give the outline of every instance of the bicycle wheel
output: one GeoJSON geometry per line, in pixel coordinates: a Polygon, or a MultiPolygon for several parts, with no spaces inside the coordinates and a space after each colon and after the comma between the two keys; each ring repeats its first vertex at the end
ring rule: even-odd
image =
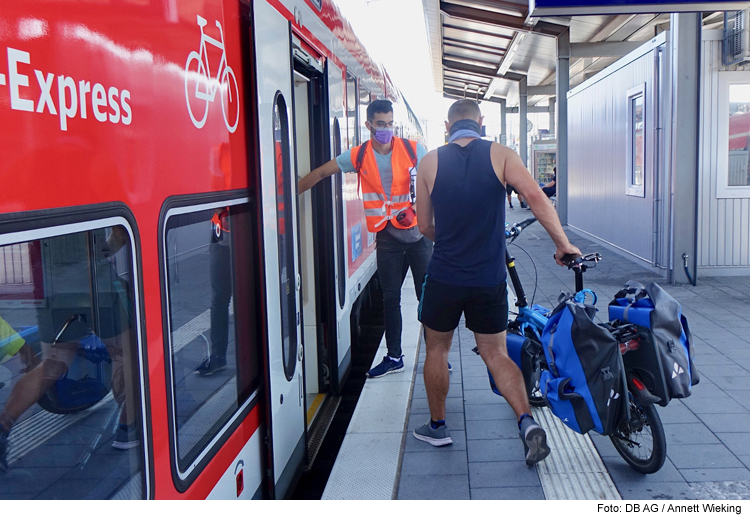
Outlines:
{"type": "Polygon", "coordinates": [[[628,392],[631,417],[630,423],[625,419],[610,437],[615,448],[622,457],[632,468],[641,473],[648,474],[655,473],[663,466],[666,456],[666,441],[663,426],[656,409],[653,404],[642,406],[636,404],[632,395],[628,392]]]}
{"type": "Polygon", "coordinates": [[[185,70],[185,92],[188,111],[191,119],[195,127],[199,129],[203,127],[206,122],[209,102],[208,96],[205,92],[206,87],[205,74],[200,55],[194,51],[188,55],[185,70]]]}
{"type": "Polygon", "coordinates": [[[530,379],[531,383],[529,387],[527,381],[527,387],[529,400],[529,404],[533,407],[547,407],[547,402],[541,390],[540,381],[541,369],[536,369],[531,375],[530,379]]]}
{"type": "Polygon", "coordinates": [[[234,132],[237,128],[239,117],[239,91],[237,81],[234,73],[231,67],[226,66],[222,79],[222,85],[221,102],[223,114],[226,126],[230,133],[234,132]],[[226,93],[224,93],[224,86],[226,86],[226,93]]]}
{"type": "Polygon", "coordinates": [[[541,362],[544,356],[542,346],[535,334],[530,328],[526,328],[525,335],[533,344],[531,350],[533,352],[531,356],[525,355],[522,360],[522,370],[529,400],[529,404],[533,407],[547,407],[547,402],[540,387],[540,380],[542,367],[541,362]]]}

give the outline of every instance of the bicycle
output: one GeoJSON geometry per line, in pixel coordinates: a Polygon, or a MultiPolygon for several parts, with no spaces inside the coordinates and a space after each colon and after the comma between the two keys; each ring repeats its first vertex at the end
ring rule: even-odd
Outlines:
{"type": "MultiPolygon", "coordinates": [[[[625,416],[609,437],[616,450],[631,467],[640,473],[654,473],[662,467],[666,458],[666,438],[661,420],[655,407],[659,399],[648,392],[640,378],[638,362],[629,361],[624,363],[628,398],[625,416]]],[[[506,265],[509,277],[516,295],[515,305],[518,310],[515,318],[508,325],[509,331],[525,337],[535,343],[530,358],[521,358],[521,368],[531,370],[523,373],[531,406],[541,407],[548,406],[539,383],[542,371],[548,368],[542,346],[541,334],[552,311],[538,305],[529,306],[523,286],[515,266],[515,258],[506,249],[506,265]]],[[[587,269],[595,267],[602,256],[596,252],[576,258],[571,254],[562,258],[568,269],[574,270],[576,291],[574,299],[578,302],[584,303],[587,295],[592,295],[594,305],[598,299],[594,292],[583,287],[583,274],[587,269]]],[[[642,341],[649,338],[634,325],[613,321],[601,325],[611,332],[617,341],[622,355],[638,349],[642,341]]],[[[535,222],[535,217],[515,224],[506,230],[507,245],[512,244],[526,227],[535,222]]]]}
{"type": "Polygon", "coordinates": [[[227,91],[226,98],[222,94],[220,98],[224,120],[228,130],[231,134],[236,130],[239,120],[239,91],[236,77],[232,69],[227,63],[223,31],[220,21],[214,21],[220,33],[221,40],[217,40],[205,34],[204,28],[207,24],[207,20],[197,14],[197,23],[200,27],[201,37],[199,52],[191,51],[188,56],[185,68],[185,91],[188,110],[191,119],[196,128],[200,129],[204,126],[207,119],[208,107],[214,100],[219,87],[227,91]],[[211,77],[211,71],[209,66],[208,43],[220,49],[222,53],[215,79],[211,77]],[[194,98],[204,102],[201,118],[201,104],[197,103],[197,113],[191,104],[191,90],[193,82],[195,86],[192,90],[194,98]],[[234,110],[234,123],[230,124],[229,109],[234,110]],[[191,66],[192,61],[196,62],[195,67],[191,66]],[[228,108],[232,104],[237,107],[228,108]]]}

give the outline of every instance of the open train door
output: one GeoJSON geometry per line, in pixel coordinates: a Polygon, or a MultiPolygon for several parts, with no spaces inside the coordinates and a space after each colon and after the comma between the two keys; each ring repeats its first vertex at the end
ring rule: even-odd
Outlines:
{"type": "Polygon", "coordinates": [[[284,498],[290,493],[303,466],[306,454],[304,397],[299,294],[300,283],[297,235],[296,188],[293,171],[292,95],[291,36],[289,22],[265,1],[257,0],[254,4],[254,28],[258,91],[258,124],[260,155],[263,223],[265,232],[264,245],[268,338],[267,376],[269,459],[272,470],[271,492],[275,498],[284,498]]]}
{"type": "MultiPolygon", "coordinates": [[[[337,353],[332,366],[332,375],[333,393],[339,394],[351,367],[351,344],[349,310],[347,304],[347,258],[348,240],[343,191],[344,185],[342,172],[338,172],[332,176],[332,199],[334,223],[333,228],[333,247],[335,266],[335,309],[337,353]]],[[[327,65],[328,73],[329,118],[331,149],[330,155],[333,160],[346,149],[345,141],[346,135],[346,108],[344,100],[344,80],[342,70],[329,60],[327,65]]]]}

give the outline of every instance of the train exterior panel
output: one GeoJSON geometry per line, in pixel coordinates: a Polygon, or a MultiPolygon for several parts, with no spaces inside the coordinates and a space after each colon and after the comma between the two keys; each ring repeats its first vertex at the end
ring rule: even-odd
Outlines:
{"type": "Polygon", "coordinates": [[[380,66],[372,61],[336,7],[327,0],[318,4],[300,0],[116,1],[94,7],[86,2],[0,0],[0,183],[0,498],[282,498],[288,496],[309,459],[307,442],[322,419],[321,409],[340,392],[351,362],[352,340],[363,294],[373,288],[375,238],[367,232],[356,174],[338,174],[298,198],[296,178],[363,140],[364,108],[374,98],[403,99],[380,66]]]}

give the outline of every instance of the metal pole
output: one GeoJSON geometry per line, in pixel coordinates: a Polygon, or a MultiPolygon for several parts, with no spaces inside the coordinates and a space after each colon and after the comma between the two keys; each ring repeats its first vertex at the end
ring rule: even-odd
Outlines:
{"type": "Polygon", "coordinates": [[[551,134],[555,134],[555,107],[556,97],[550,97],[548,105],[549,105],[549,130],[551,134]]]}
{"type": "Polygon", "coordinates": [[[506,115],[507,109],[506,105],[506,101],[503,99],[500,104],[501,104],[501,139],[500,143],[503,145],[507,145],[507,132],[506,115]]]}
{"type": "Polygon", "coordinates": [[[567,30],[557,37],[556,99],[557,103],[557,128],[556,133],[557,153],[556,157],[557,177],[557,212],[562,224],[567,226],[568,220],[568,107],[567,95],[570,80],[569,73],[570,41],[569,31],[567,30]]]}
{"type": "Polygon", "coordinates": [[[529,167],[528,160],[528,152],[527,141],[528,137],[527,124],[527,77],[525,75],[519,82],[519,135],[520,145],[519,143],[520,154],[522,161],[527,168],[529,167]]]}
{"type": "Polygon", "coordinates": [[[686,266],[692,279],[696,281],[697,265],[698,178],[700,85],[701,69],[701,13],[680,13],[671,15],[672,87],[672,187],[670,228],[672,233],[668,280],[673,284],[683,284],[691,282],[685,270],[686,266]]]}

